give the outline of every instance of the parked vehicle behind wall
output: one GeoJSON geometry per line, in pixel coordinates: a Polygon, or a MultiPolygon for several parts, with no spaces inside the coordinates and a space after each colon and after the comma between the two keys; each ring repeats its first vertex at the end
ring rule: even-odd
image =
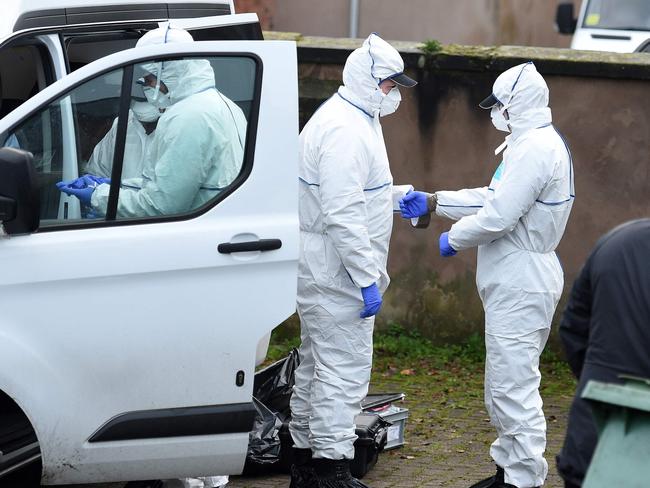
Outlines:
{"type": "Polygon", "coordinates": [[[582,0],[577,18],[575,14],[575,2],[564,2],[557,6],[556,24],[560,33],[573,36],[571,48],[576,49],[621,52],[635,52],[650,36],[650,3],[646,0],[582,0]]]}

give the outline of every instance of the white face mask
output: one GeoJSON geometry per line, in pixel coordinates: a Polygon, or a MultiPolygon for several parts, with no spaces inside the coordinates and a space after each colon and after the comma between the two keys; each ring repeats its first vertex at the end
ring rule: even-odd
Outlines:
{"type": "Polygon", "coordinates": [[[490,114],[492,123],[496,129],[502,131],[506,132],[510,132],[510,128],[507,120],[504,115],[504,108],[500,108],[496,107],[492,107],[490,114]]]}
{"type": "Polygon", "coordinates": [[[378,114],[381,107],[382,102],[385,96],[381,89],[377,88],[370,96],[369,94],[368,100],[374,116],[378,114]]]}
{"type": "Polygon", "coordinates": [[[160,109],[168,108],[171,104],[169,93],[163,94],[159,89],[156,95],[156,89],[152,87],[146,86],[143,89],[144,94],[149,103],[160,109]]]}
{"type": "Polygon", "coordinates": [[[383,98],[380,104],[380,118],[391,114],[395,112],[399,106],[401,101],[401,94],[398,88],[395,87],[388,92],[383,98]]]}

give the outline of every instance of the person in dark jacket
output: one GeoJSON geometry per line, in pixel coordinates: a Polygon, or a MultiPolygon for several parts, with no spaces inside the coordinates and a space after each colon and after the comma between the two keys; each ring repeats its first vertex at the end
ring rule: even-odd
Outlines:
{"type": "Polygon", "coordinates": [[[567,307],[564,312],[560,327],[560,334],[571,369],[579,381],[575,397],[570,410],[566,436],[563,448],[557,458],[557,468],[564,480],[566,488],[581,487],[597,442],[597,432],[589,404],[580,397],[587,382],[592,379],[605,382],[620,383],[619,374],[625,374],[650,378],[650,259],[650,219],[641,219],[625,223],[610,231],[598,241],[573,286],[567,307]]]}

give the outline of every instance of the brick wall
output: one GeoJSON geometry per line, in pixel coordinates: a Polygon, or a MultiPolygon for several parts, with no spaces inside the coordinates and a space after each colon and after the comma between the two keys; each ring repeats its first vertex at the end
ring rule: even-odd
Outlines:
{"type": "Polygon", "coordinates": [[[276,10],[276,0],[235,0],[235,13],[257,13],[259,19],[263,30],[273,30],[273,22],[276,10]]]}

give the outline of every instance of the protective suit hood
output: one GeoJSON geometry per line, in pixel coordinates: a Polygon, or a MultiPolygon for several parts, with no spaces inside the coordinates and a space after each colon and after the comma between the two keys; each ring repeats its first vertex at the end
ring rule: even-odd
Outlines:
{"type": "MultiPolygon", "coordinates": [[[[145,71],[154,75],[168,87],[170,105],[189,96],[215,87],[214,72],[209,62],[204,59],[183,59],[179,60],[145,63],[142,66],[145,71]]],[[[173,27],[168,22],[158,28],[146,33],[137,43],[135,47],[180,42],[193,42],[193,38],[187,31],[173,27]]]]}
{"type": "Polygon", "coordinates": [[[381,101],[385,97],[379,88],[379,84],[387,79],[391,79],[399,85],[410,87],[416,85],[415,81],[403,74],[404,64],[399,52],[375,33],[373,33],[363,42],[362,46],[353,51],[347,59],[343,71],[343,85],[339,89],[339,95],[371,116],[375,116],[379,113],[381,101]]]}
{"type": "Polygon", "coordinates": [[[500,103],[508,112],[509,122],[514,140],[529,129],[538,128],[550,124],[552,120],[551,111],[548,107],[549,99],[549,92],[547,84],[531,61],[508,69],[497,78],[493,86],[493,93],[478,105],[482,108],[488,109],[500,103]]]}

